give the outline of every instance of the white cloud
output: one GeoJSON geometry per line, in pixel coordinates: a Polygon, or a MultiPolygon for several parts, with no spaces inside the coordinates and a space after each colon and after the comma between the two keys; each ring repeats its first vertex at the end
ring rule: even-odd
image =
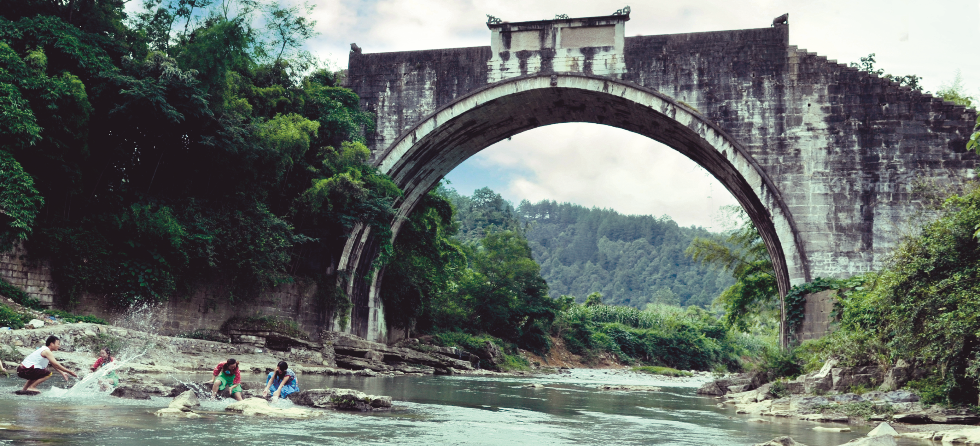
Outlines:
{"type": "Polygon", "coordinates": [[[545,127],[520,134],[496,144],[467,161],[486,168],[507,168],[531,173],[511,178],[506,191],[499,191],[513,201],[527,199],[533,202],[545,199],[573,202],[581,205],[611,208],[626,214],[669,215],[682,226],[694,225],[716,227],[715,217],[720,206],[737,203],[728,191],[700,166],[672,149],[648,138],[622,130],[593,124],[564,124],[545,127]]]}

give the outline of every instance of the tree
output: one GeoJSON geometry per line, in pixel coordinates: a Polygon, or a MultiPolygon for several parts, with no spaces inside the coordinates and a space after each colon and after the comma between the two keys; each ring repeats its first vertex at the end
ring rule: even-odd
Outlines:
{"type": "Polygon", "coordinates": [[[693,259],[711,267],[729,272],[735,280],[735,284],[723,291],[716,301],[725,308],[724,322],[729,326],[747,332],[749,317],[775,310],[779,302],[779,294],[772,262],[765,245],[755,226],[739,207],[743,223],[723,240],[696,237],[685,253],[693,259]]]}
{"type": "Polygon", "coordinates": [[[944,83],[937,92],[937,95],[946,100],[963,106],[970,107],[972,106],[973,97],[966,94],[965,87],[962,83],[962,79],[960,71],[958,69],[953,80],[948,83],[944,83]]]}
{"type": "Polygon", "coordinates": [[[0,252],[5,252],[11,250],[13,242],[25,240],[32,230],[36,219],[44,202],[43,198],[33,185],[33,180],[9,153],[0,149],[0,252]]]}
{"type": "Polygon", "coordinates": [[[866,57],[860,57],[860,63],[851,63],[850,66],[859,70],[885,78],[885,79],[897,82],[902,86],[906,86],[910,88],[914,91],[922,91],[922,86],[919,84],[922,78],[913,74],[911,75],[898,76],[889,74],[884,74],[884,69],[875,69],[875,53],[871,53],[866,57]]]}
{"type": "Polygon", "coordinates": [[[583,305],[587,307],[590,307],[602,304],[602,294],[598,292],[593,292],[587,296],[585,301],[583,305]]]}
{"type": "Polygon", "coordinates": [[[276,1],[263,6],[266,14],[266,22],[265,26],[269,33],[270,39],[268,43],[271,50],[269,54],[276,54],[274,62],[279,63],[285,55],[291,55],[295,58],[305,59],[304,54],[300,52],[303,43],[317,34],[315,30],[316,22],[303,15],[303,11],[308,15],[312,13],[314,6],[309,4],[304,4],[301,11],[299,5],[287,8],[280,7],[276,1]]]}

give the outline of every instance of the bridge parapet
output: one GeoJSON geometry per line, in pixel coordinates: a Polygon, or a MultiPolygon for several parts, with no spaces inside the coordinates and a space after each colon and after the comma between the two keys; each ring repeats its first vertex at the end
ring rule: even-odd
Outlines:
{"type": "Polygon", "coordinates": [[[625,22],[629,20],[629,13],[627,9],[611,16],[579,18],[558,18],[551,20],[509,23],[492,18],[487,24],[491,32],[491,59],[487,62],[489,83],[519,76],[541,73],[580,73],[610,77],[620,79],[626,70],[624,55],[625,22]]]}

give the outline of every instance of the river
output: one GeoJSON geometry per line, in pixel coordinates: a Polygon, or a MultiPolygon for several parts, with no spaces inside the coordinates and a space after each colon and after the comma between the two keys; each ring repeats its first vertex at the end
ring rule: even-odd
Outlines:
{"type": "MultiPolygon", "coordinates": [[[[158,419],[152,412],[169,404],[169,399],[155,397],[148,401],[124,400],[97,393],[86,393],[71,397],[57,396],[64,391],[50,389],[37,398],[12,395],[23,382],[15,378],[0,378],[0,444],[145,445],[204,444],[282,444],[315,445],[327,444],[470,445],[519,444],[542,445],[748,445],[786,434],[809,446],[833,446],[864,435],[870,427],[853,427],[853,433],[814,432],[815,423],[784,419],[770,419],[765,422],[751,421],[754,416],[736,415],[733,408],[718,408],[717,399],[695,396],[695,382],[662,381],[655,378],[605,370],[574,370],[572,374],[531,377],[488,378],[459,376],[337,377],[300,375],[300,386],[305,389],[334,387],[358,389],[369,394],[390,395],[396,404],[393,411],[372,414],[331,412],[326,417],[309,420],[281,420],[254,418],[221,413],[227,401],[203,401],[204,419],[158,419]],[[662,385],[661,392],[622,392],[597,390],[599,384],[662,385]],[[533,383],[543,384],[545,388],[524,388],[533,383]]],[[[208,375],[190,375],[171,378],[187,381],[209,379],[208,375]]],[[[260,375],[243,375],[243,380],[260,380],[260,375]]],[[[52,385],[63,386],[52,377],[52,385]]]]}

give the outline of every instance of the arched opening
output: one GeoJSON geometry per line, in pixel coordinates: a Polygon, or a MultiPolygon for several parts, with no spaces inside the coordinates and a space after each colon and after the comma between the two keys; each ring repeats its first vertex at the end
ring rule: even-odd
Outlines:
{"type": "MultiPolygon", "coordinates": [[[[793,221],[772,181],[739,143],[696,111],[657,92],[624,82],[578,74],[560,74],[516,77],[481,88],[438,110],[399,136],[391,146],[378,153],[374,161],[381,171],[389,175],[404,192],[392,228],[395,238],[404,219],[414,209],[420,198],[451,170],[476,153],[503,139],[537,127],[566,122],[585,122],[612,126],[639,134],[668,145],[703,167],[722,183],[744,209],[759,231],[772,258],[781,295],[785,295],[792,285],[808,281],[805,254],[793,221]]],[[[350,280],[343,284],[353,304],[350,332],[371,340],[383,340],[386,336],[382,304],[377,292],[384,271],[379,271],[369,280],[355,279],[368,276],[377,247],[367,227],[358,227],[353,232],[339,264],[350,280]]]]}

